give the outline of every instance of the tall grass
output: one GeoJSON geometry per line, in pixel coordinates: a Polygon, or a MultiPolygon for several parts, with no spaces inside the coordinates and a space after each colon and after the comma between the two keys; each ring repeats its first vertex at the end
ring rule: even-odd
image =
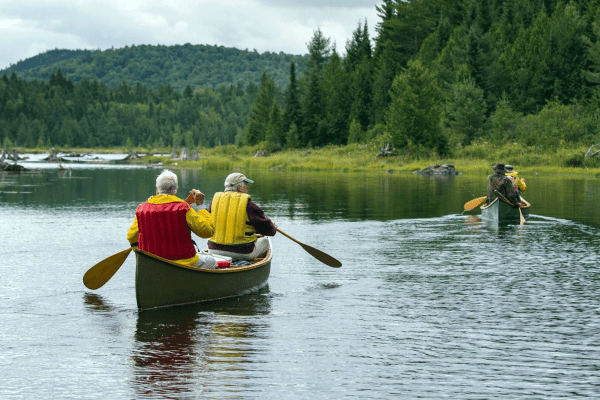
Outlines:
{"type": "MultiPolygon", "coordinates": [[[[381,151],[378,144],[351,144],[343,146],[328,146],[317,149],[290,149],[263,156],[255,157],[258,147],[242,147],[230,145],[209,149],[199,149],[199,161],[182,161],[165,156],[147,156],[133,162],[153,164],[160,162],[167,167],[197,168],[226,171],[259,169],[265,170],[312,171],[369,172],[388,172],[411,173],[436,164],[453,164],[459,172],[486,175],[491,173],[491,166],[498,161],[514,165],[519,172],[546,174],[582,174],[600,177],[600,156],[584,158],[589,146],[562,147],[558,149],[550,149],[537,146],[525,146],[514,143],[499,145],[486,142],[479,142],[453,150],[453,154],[443,157],[432,151],[415,148],[396,150],[397,156],[391,157],[375,157],[381,151]]],[[[62,151],[87,152],[115,152],[128,153],[128,149],[119,148],[111,150],[101,149],[62,149],[62,151]]],[[[154,149],[134,148],[138,154],[169,154],[172,149],[154,149]]],[[[35,149],[39,152],[44,149],[35,149]]]]}

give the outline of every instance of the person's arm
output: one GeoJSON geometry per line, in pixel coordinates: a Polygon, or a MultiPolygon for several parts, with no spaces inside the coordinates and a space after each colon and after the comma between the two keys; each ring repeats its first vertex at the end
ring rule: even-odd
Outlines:
{"type": "Polygon", "coordinates": [[[186,214],[186,222],[189,228],[198,236],[202,238],[209,238],[214,235],[215,227],[212,221],[211,215],[206,209],[201,209],[197,212],[192,208],[190,207],[186,214]]]}
{"type": "MultiPolygon", "coordinates": [[[[129,241],[130,245],[138,242],[139,233],[139,229],[137,217],[135,215],[133,223],[129,229],[127,233],[127,240],[129,241]]],[[[134,251],[137,247],[138,246],[134,246],[134,251]]]]}
{"type": "Polygon", "coordinates": [[[526,189],[526,185],[524,181],[517,177],[517,184],[519,188],[520,192],[524,192],[526,189]]]}
{"type": "Polygon", "coordinates": [[[507,178],[504,182],[503,186],[503,190],[507,200],[516,206],[520,204],[520,203],[513,185],[511,181],[507,178]]]}
{"type": "Polygon", "coordinates": [[[263,211],[260,207],[250,200],[249,199],[247,206],[247,212],[250,223],[255,229],[257,233],[266,236],[274,236],[277,231],[277,226],[267,217],[265,215],[263,211]]]}

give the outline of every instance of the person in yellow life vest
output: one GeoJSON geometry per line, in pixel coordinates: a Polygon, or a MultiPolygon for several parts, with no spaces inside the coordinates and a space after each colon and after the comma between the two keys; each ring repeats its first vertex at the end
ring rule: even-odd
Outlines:
{"type": "Polygon", "coordinates": [[[216,259],[208,254],[197,254],[191,235],[191,231],[201,238],[210,238],[214,233],[214,225],[208,211],[202,208],[197,212],[189,205],[194,202],[201,205],[204,201],[204,194],[198,190],[193,189],[185,201],[176,196],[178,189],[178,180],[176,175],[169,170],[165,170],[156,178],[156,195],[151,197],[144,203],[137,207],[134,220],[127,234],[127,239],[133,248],[137,248],[166,259],[174,261],[187,266],[206,269],[216,269],[216,259]]]}
{"type": "Polygon", "coordinates": [[[269,248],[269,241],[265,236],[275,236],[278,227],[266,216],[261,208],[253,202],[248,194],[248,183],[255,183],[240,173],[232,173],[225,178],[225,191],[216,193],[208,207],[215,226],[215,232],[208,242],[208,249],[211,254],[227,256],[234,259],[250,261],[265,254],[269,248]],[[256,235],[263,235],[261,238],[256,235]]]}
{"type": "Polygon", "coordinates": [[[511,181],[515,187],[515,189],[520,201],[521,195],[521,193],[525,191],[526,189],[525,179],[520,179],[518,176],[518,172],[514,170],[514,166],[506,164],[508,165],[505,165],[505,174],[511,181]]]}

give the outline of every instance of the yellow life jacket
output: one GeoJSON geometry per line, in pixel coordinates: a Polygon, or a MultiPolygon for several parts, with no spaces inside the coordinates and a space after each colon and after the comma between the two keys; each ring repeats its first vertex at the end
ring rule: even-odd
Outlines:
{"type": "Polygon", "coordinates": [[[240,192],[229,191],[216,193],[212,201],[211,208],[211,215],[215,228],[215,234],[209,239],[214,243],[228,245],[245,244],[257,241],[256,229],[251,225],[247,214],[246,208],[251,196],[240,192]]]}

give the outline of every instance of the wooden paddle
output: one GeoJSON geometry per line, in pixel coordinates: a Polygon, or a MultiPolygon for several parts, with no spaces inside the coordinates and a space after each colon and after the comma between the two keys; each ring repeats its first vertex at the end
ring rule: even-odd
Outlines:
{"type": "Polygon", "coordinates": [[[465,202],[464,209],[465,211],[469,211],[475,208],[485,201],[486,197],[487,196],[483,196],[483,197],[476,198],[471,200],[466,203],[465,202]]]}
{"type": "Polygon", "coordinates": [[[83,276],[83,282],[86,287],[92,290],[98,289],[106,283],[116,272],[122,265],[132,250],[132,248],[130,247],[101,261],[89,269],[83,276]]]}
{"type": "MultiPolygon", "coordinates": [[[[101,261],[89,269],[84,275],[83,282],[86,287],[92,290],[98,289],[111,279],[113,275],[117,272],[129,255],[132,250],[131,247],[113,255],[101,261]]],[[[202,193],[202,198],[196,198],[192,192],[191,192],[185,200],[188,204],[192,204],[194,201],[197,204],[202,203],[199,201],[204,199],[204,195],[202,193]]]]}
{"type": "Polygon", "coordinates": [[[520,220],[520,224],[523,225],[526,221],[523,215],[521,209],[520,204],[519,202],[519,206],[520,220]]]}
{"type": "Polygon", "coordinates": [[[338,260],[327,254],[317,249],[303,243],[290,236],[284,232],[277,228],[277,231],[302,246],[302,248],[314,257],[323,263],[331,267],[338,268],[342,266],[342,263],[338,260]]]}

